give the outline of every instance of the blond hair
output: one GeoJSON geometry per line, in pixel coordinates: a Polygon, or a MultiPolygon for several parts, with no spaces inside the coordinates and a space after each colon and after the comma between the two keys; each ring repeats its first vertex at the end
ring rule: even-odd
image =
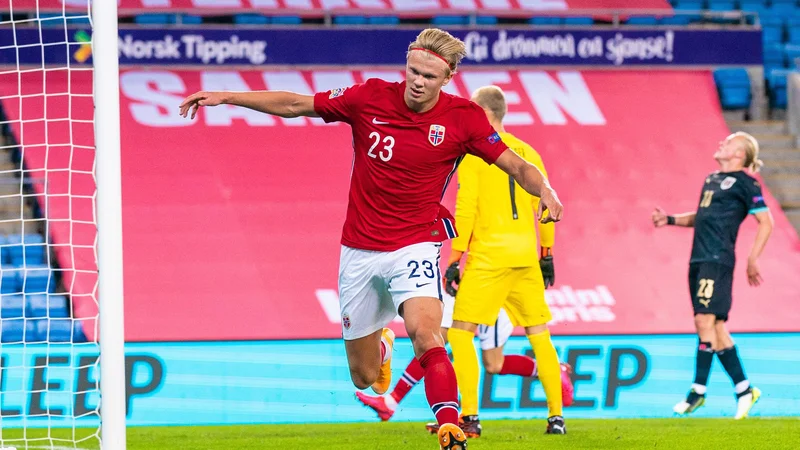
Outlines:
{"type": "Polygon", "coordinates": [[[415,41],[409,44],[407,56],[414,49],[422,49],[435,54],[443,59],[449,65],[445,76],[449,76],[457,71],[458,64],[466,55],[466,48],[464,42],[443,30],[435,28],[430,28],[422,31],[417,37],[415,41]]]}
{"type": "Polygon", "coordinates": [[[734,135],[732,136],[744,138],[741,140],[745,153],[744,166],[754,172],[758,172],[764,166],[763,161],[758,158],[759,154],[759,145],[757,140],[751,135],[745,132],[740,131],[732,134],[734,135]]]}
{"type": "Polygon", "coordinates": [[[501,88],[492,85],[479,88],[474,92],[472,97],[474,102],[491,112],[497,120],[502,121],[507,112],[507,105],[504,93],[501,88]]]}

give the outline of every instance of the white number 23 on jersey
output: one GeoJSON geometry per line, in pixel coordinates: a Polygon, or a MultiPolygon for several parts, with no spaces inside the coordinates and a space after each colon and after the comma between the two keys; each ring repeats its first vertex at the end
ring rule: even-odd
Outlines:
{"type": "Polygon", "coordinates": [[[380,133],[372,131],[369,136],[370,139],[374,140],[368,152],[368,156],[372,158],[380,158],[382,161],[387,162],[392,158],[392,151],[395,141],[393,137],[387,135],[381,140],[380,133]],[[375,152],[376,148],[383,142],[383,148],[378,150],[377,155],[375,152]]]}

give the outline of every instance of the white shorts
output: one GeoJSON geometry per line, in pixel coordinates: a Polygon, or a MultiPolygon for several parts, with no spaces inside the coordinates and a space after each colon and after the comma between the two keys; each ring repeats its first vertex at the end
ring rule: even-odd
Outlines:
{"type": "MultiPolygon", "coordinates": [[[[482,350],[489,350],[504,346],[513,332],[514,326],[504,309],[501,308],[497,320],[494,326],[478,325],[478,333],[480,344],[482,350]]],[[[441,326],[444,328],[452,328],[453,316],[455,298],[443,291],[443,318],[441,326]]]]}
{"type": "Polygon", "coordinates": [[[341,251],[339,271],[339,293],[343,340],[354,340],[371,334],[389,324],[396,316],[402,303],[410,298],[421,297],[431,297],[441,299],[443,290],[439,265],[441,243],[426,242],[408,246],[392,252],[386,252],[363,250],[342,246],[341,251]]]}

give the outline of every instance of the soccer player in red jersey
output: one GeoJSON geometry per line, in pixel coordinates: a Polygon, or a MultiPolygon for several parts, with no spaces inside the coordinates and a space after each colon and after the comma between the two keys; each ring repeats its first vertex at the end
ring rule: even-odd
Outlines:
{"type": "Polygon", "coordinates": [[[180,105],[180,115],[195,117],[200,106],[235,105],[282,117],[322,117],[326,122],[343,121],[352,127],[354,157],[348,206],[343,230],[339,274],[339,293],[345,347],[353,383],[361,390],[371,386],[376,393],[383,394],[391,384],[391,353],[394,335],[386,326],[397,314],[402,316],[417,357],[424,370],[427,400],[440,425],[439,442],[442,449],[466,450],[466,437],[458,425],[458,392],[455,373],[443,345],[440,329],[442,317],[440,259],[441,241],[457,236],[453,216],[439,203],[461,159],[467,152],[501,168],[514,178],[522,188],[541,199],[538,215],[542,221],[559,221],[564,211],[556,193],[539,170],[506,147],[489,123],[480,105],[440,91],[450,81],[466,52],[463,42],[440,29],[426,29],[408,46],[405,82],[393,83],[371,78],[362,84],[330,90],[312,96],[282,91],[224,92],[198,92],[187,97],[180,105]]]}

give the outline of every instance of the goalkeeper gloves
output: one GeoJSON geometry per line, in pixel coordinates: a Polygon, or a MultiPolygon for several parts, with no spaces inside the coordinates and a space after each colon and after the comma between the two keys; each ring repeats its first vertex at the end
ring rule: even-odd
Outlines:
{"type": "Polygon", "coordinates": [[[540,259],[540,266],[544,282],[545,288],[547,288],[554,285],[555,278],[554,269],[553,257],[550,248],[542,248],[542,256],[540,259]]]}
{"type": "Polygon", "coordinates": [[[461,278],[460,270],[458,260],[449,265],[444,275],[445,281],[445,290],[450,296],[456,297],[457,289],[456,285],[460,284],[461,278]]]}

